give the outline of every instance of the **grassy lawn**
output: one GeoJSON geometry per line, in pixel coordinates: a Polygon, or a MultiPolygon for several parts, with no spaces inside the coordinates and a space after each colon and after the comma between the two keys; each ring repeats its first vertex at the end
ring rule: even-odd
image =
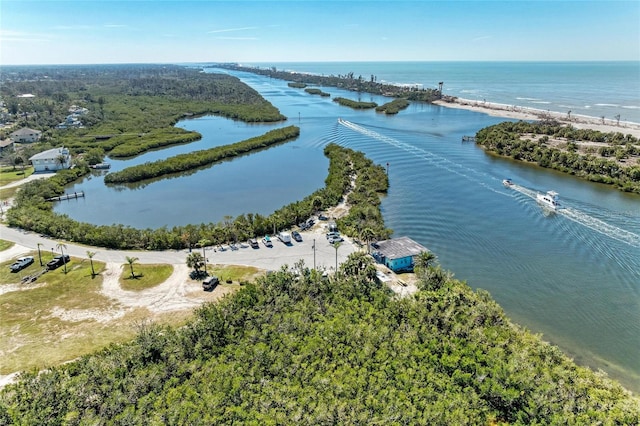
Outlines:
{"type": "Polygon", "coordinates": [[[0,251],[3,251],[8,249],[14,246],[14,243],[9,241],[3,240],[0,239],[0,251]]]}
{"type": "Polygon", "coordinates": [[[164,264],[145,264],[143,265],[133,264],[134,278],[131,275],[131,268],[129,264],[125,264],[119,281],[122,289],[130,291],[139,291],[157,286],[167,280],[173,272],[173,266],[164,264]]]}
{"type": "MultiPolygon", "coordinates": [[[[174,312],[152,315],[144,308],[124,311],[115,300],[106,297],[100,293],[103,280],[100,274],[105,269],[105,263],[93,261],[96,276],[92,279],[90,263],[87,259],[72,258],[67,265],[67,275],[62,267],[46,273],[32,284],[20,284],[22,277],[41,271],[36,251],[29,254],[34,256],[36,262],[18,273],[10,273],[8,267],[13,261],[0,263],[0,294],[9,287],[13,290],[0,295],[1,320],[0,325],[0,375],[26,370],[47,368],[99,350],[113,343],[125,342],[134,338],[140,325],[150,320],[179,326],[192,316],[192,311],[174,312]]],[[[151,286],[159,284],[172,274],[173,267],[169,265],[142,265],[133,265],[137,274],[143,273],[151,286]]],[[[47,262],[52,257],[51,253],[43,253],[43,262],[47,262]]],[[[125,265],[125,272],[129,272],[129,266],[125,265]]]]}
{"type": "Polygon", "coordinates": [[[14,197],[16,193],[20,188],[19,186],[15,186],[17,187],[13,187],[0,190],[0,200],[7,200],[14,197]]]}
{"type": "MultiPolygon", "coordinates": [[[[73,258],[67,265],[67,275],[62,267],[46,273],[30,284],[21,284],[22,278],[42,270],[38,260],[37,251],[33,251],[34,263],[18,273],[11,273],[8,267],[14,260],[0,263],[0,308],[1,312],[0,331],[0,375],[26,370],[47,368],[99,350],[111,344],[129,341],[135,337],[141,324],[150,321],[180,326],[193,316],[191,310],[151,314],[145,307],[126,310],[115,300],[106,297],[100,291],[103,281],[100,273],[104,271],[105,263],[93,261],[96,276],[92,278],[89,259],[73,258]]],[[[125,263],[120,280],[122,287],[129,290],[139,290],[156,286],[165,281],[173,272],[172,265],[148,265],[134,264],[135,279],[130,279],[130,267],[125,263]]],[[[240,286],[240,281],[249,281],[264,272],[255,268],[243,266],[209,265],[207,271],[220,277],[222,286],[232,291],[240,286]],[[233,280],[231,285],[225,280],[233,280]]],[[[54,256],[51,252],[42,251],[42,259],[45,264],[54,256]]],[[[193,293],[207,300],[209,293],[197,291],[193,293]]]]}
{"type": "Polygon", "coordinates": [[[30,176],[34,171],[33,166],[28,166],[23,170],[19,168],[14,169],[13,167],[9,167],[0,169],[0,186],[8,184],[30,176]]]}
{"type": "MultiPolygon", "coordinates": [[[[0,374],[7,374],[21,369],[40,368],[60,363],[91,351],[114,339],[114,334],[122,334],[121,330],[106,328],[89,315],[90,310],[106,311],[115,308],[112,300],[106,298],[99,293],[102,281],[101,275],[91,279],[91,269],[88,263],[72,257],[68,265],[66,275],[62,267],[44,274],[36,282],[29,284],[20,284],[21,278],[41,270],[36,253],[32,253],[36,260],[33,264],[18,273],[10,273],[7,266],[12,262],[6,262],[1,265],[0,280],[0,291],[6,286],[18,287],[18,291],[10,291],[0,295],[0,305],[2,309],[2,320],[0,324],[0,355],[2,359],[0,374]],[[30,290],[19,290],[26,287],[30,290]]],[[[104,263],[94,262],[96,273],[104,268],[104,263]]]]}
{"type": "Polygon", "coordinates": [[[242,281],[253,281],[254,278],[264,273],[264,271],[254,267],[249,266],[229,265],[209,265],[207,269],[209,274],[217,276],[222,284],[227,284],[226,280],[231,280],[234,284],[238,284],[242,281]]]}

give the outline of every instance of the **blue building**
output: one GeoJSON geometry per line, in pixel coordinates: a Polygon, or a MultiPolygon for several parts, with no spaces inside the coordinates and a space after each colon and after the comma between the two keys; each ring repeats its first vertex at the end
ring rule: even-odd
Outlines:
{"type": "Polygon", "coordinates": [[[416,256],[423,252],[428,252],[429,250],[423,246],[408,237],[401,237],[382,241],[371,243],[372,255],[377,262],[383,264],[394,272],[412,272],[415,264],[414,260],[416,256]]]}

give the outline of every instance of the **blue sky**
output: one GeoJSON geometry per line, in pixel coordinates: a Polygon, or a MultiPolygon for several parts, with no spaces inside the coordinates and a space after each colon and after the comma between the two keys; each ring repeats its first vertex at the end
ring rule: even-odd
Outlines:
{"type": "Polygon", "coordinates": [[[0,64],[42,64],[196,62],[402,61],[482,60],[487,61],[640,60],[640,1],[391,1],[158,1],[131,1],[89,0],[59,1],[1,0],[0,5],[0,64]]]}

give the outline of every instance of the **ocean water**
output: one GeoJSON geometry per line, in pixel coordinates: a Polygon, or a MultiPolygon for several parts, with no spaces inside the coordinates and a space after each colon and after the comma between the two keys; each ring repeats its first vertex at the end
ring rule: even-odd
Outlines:
{"type": "Polygon", "coordinates": [[[570,111],[572,116],[579,115],[598,117],[604,116],[606,120],[616,120],[615,116],[620,115],[620,122],[640,123],[640,62],[623,62],[338,62],[242,63],[247,66],[274,67],[278,69],[322,75],[345,75],[351,72],[368,80],[373,74],[379,82],[415,85],[426,88],[437,88],[439,82],[443,82],[443,93],[449,95],[480,102],[484,101],[516,106],[563,113],[570,111]]]}

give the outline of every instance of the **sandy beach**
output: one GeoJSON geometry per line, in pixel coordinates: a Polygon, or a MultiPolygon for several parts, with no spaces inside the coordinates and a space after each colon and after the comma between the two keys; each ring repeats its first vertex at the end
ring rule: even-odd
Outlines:
{"type": "Polygon", "coordinates": [[[626,122],[620,121],[619,123],[611,119],[555,112],[510,105],[450,97],[444,97],[446,98],[432,103],[446,107],[464,109],[484,113],[493,116],[521,120],[538,120],[546,118],[552,118],[563,124],[570,125],[576,128],[597,130],[603,132],[619,132],[625,135],[630,134],[637,138],[640,138],[640,123],[626,122]]]}

